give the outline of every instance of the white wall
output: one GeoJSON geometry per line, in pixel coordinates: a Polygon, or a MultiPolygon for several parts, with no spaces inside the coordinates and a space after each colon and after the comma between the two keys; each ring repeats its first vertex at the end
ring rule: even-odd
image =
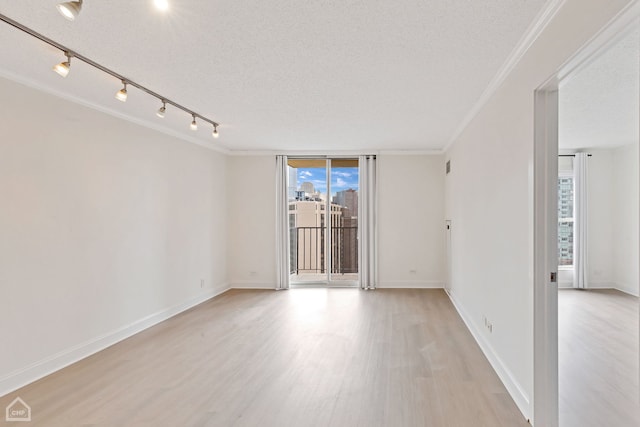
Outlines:
{"type": "Polygon", "coordinates": [[[226,289],[226,157],[220,154],[0,78],[0,130],[0,291],[0,333],[3,342],[0,354],[0,395],[98,350],[226,289]]]}
{"type": "Polygon", "coordinates": [[[379,242],[379,287],[443,287],[445,278],[444,241],[444,163],[442,155],[379,155],[378,160],[379,185],[378,190],[379,201],[378,232],[379,242]]]}
{"type": "Polygon", "coordinates": [[[231,156],[228,162],[228,211],[229,247],[228,268],[230,285],[235,288],[263,288],[274,289],[276,277],[275,254],[275,155],[258,155],[256,156],[231,156]]]}
{"type": "Polygon", "coordinates": [[[532,414],[533,376],[533,194],[532,190],[534,91],[629,1],[567,0],[549,25],[542,33],[495,93],[446,152],[446,158],[451,160],[452,173],[445,179],[446,218],[452,220],[452,298],[476,338],[525,416],[529,418],[532,414]],[[485,316],[493,325],[493,333],[483,326],[485,316]]]}
{"type": "Polygon", "coordinates": [[[612,150],[593,150],[587,150],[593,155],[588,160],[588,181],[587,185],[588,193],[588,223],[587,227],[588,239],[587,253],[588,259],[588,282],[590,287],[595,287],[607,288],[614,287],[613,250],[614,241],[612,209],[614,201],[612,188],[614,188],[613,175],[614,164],[612,150]]]}
{"type": "Polygon", "coordinates": [[[613,217],[613,233],[614,237],[613,254],[613,261],[615,287],[619,289],[637,296],[640,292],[639,281],[640,277],[639,268],[640,261],[639,246],[639,196],[640,192],[639,183],[639,157],[638,143],[615,149],[613,154],[614,162],[614,177],[613,206],[615,210],[613,217]]]}
{"type": "MultiPolygon", "coordinates": [[[[379,235],[379,281],[381,287],[442,287],[444,281],[443,180],[443,156],[416,155],[410,156],[382,155],[378,157],[379,199],[378,231],[379,235]]],[[[266,288],[271,289],[275,287],[275,155],[270,155],[230,156],[228,165],[229,173],[228,213],[229,223],[229,262],[228,267],[231,286],[235,288],[266,288]]]]}
{"type": "MultiPolygon", "coordinates": [[[[639,220],[638,207],[638,166],[639,162],[637,142],[623,147],[604,149],[592,149],[586,150],[593,155],[589,158],[588,179],[588,205],[589,213],[588,236],[588,257],[589,261],[588,282],[590,288],[615,288],[634,295],[638,295],[639,274],[638,269],[638,224],[639,220]]],[[[560,271],[559,287],[572,287],[573,270],[560,271]]]]}

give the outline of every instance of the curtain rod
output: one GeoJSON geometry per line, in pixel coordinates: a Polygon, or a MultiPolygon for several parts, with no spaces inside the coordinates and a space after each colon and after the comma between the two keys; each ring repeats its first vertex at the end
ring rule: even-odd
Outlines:
{"type": "MultiPolygon", "coordinates": [[[[561,154],[559,155],[557,156],[559,157],[575,157],[576,154],[561,154]]],[[[589,154],[586,156],[591,157],[592,157],[592,154],[589,154]]]]}

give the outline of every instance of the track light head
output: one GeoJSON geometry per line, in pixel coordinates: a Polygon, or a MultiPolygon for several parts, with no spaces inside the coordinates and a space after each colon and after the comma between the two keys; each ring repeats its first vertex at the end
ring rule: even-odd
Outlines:
{"type": "Polygon", "coordinates": [[[76,0],[78,1],[73,1],[60,3],[56,6],[61,15],[67,19],[71,21],[75,20],[75,19],[79,14],[82,8],[83,0],[76,0]]]}
{"type": "Polygon", "coordinates": [[[162,101],[162,107],[160,107],[156,113],[157,116],[161,118],[164,118],[165,116],[166,106],[166,102],[164,101],[162,101]]]}
{"type": "Polygon", "coordinates": [[[119,101],[126,102],[127,98],[127,91],[126,87],[127,85],[126,81],[123,81],[123,88],[118,91],[115,96],[119,101]]]}
{"type": "Polygon", "coordinates": [[[63,77],[67,76],[70,70],[70,66],[71,58],[69,53],[65,51],[65,56],[67,57],[67,61],[59,63],[53,67],[53,71],[54,71],[58,74],[63,77]]]}
{"type": "MultiPolygon", "coordinates": [[[[127,102],[127,85],[130,84],[139,91],[145,93],[154,99],[161,101],[162,105],[155,113],[162,119],[165,115],[167,103],[171,105],[172,109],[176,109],[188,114],[192,115],[191,129],[196,132],[197,128],[196,117],[199,117],[202,121],[213,125],[212,138],[218,138],[219,136],[217,129],[218,123],[162,95],[102,65],[95,62],[89,58],[76,51],[57,42],[32,29],[21,24],[4,15],[0,14],[0,20],[16,29],[21,31],[48,45],[59,53],[63,52],[67,60],[52,67],[54,71],[62,77],[67,77],[70,71],[71,63],[72,58],[108,75],[116,81],[120,80],[124,86],[115,94],[115,98],[122,102],[127,102]]],[[[83,4],[83,0],[76,0],[72,1],[62,2],[57,5],[58,10],[68,19],[72,20],[76,18],[80,12],[83,4]]]]}

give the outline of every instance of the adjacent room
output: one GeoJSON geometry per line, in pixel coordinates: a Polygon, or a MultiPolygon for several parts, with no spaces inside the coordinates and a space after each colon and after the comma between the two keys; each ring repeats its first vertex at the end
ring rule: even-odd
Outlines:
{"type": "Polygon", "coordinates": [[[558,201],[559,269],[559,340],[560,418],[562,426],[605,425],[640,425],[640,414],[636,409],[640,397],[638,352],[639,342],[639,240],[639,131],[640,25],[636,23],[619,35],[596,57],[584,67],[573,72],[559,88],[559,197],[558,201]],[[577,401],[589,401],[588,407],[577,401]]]}
{"type": "Polygon", "coordinates": [[[133,2],[82,0],[24,0],[0,5],[0,337],[0,420],[8,425],[57,426],[437,426],[635,427],[640,416],[638,393],[639,183],[638,117],[640,33],[627,24],[640,16],[640,0],[458,0],[271,2],[152,0],[133,2]],[[556,313],[545,312],[539,303],[538,241],[556,234],[539,225],[539,166],[556,162],[538,155],[536,91],[573,61],[582,64],[560,84],[558,186],[558,257],[545,267],[544,289],[559,305],[556,313]],[[560,322],[541,347],[559,346],[546,370],[541,368],[539,324],[560,322]],[[608,48],[583,58],[596,37],[608,37],[608,48]],[[560,376],[549,374],[557,361],[560,376]]]}

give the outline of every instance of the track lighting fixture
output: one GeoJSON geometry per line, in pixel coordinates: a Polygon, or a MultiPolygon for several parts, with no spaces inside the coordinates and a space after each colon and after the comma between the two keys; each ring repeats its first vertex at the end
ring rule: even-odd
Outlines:
{"type": "Polygon", "coordinates": [[[67,57],[67,61],[59,63],[53,67],[53,71],[54,71],[58,74],[63,77],[67,76],[70,70],[70,66],[71,58],[69,52],[64,52],[66,57],[67,57]]]}
{"type": "MultiPolygon", "coordinates": [[[[166,110],[166,105],[169,104],[179,110],[192,116],[191,129],[195,131],[197,128],[196,116],[201,121],[211,124],[214,128],[212,134],[215,139],[219,137],[217,129],[218,123],[206,117],[199,114],[195,111],[180,104],[122,75],[63,45],[0,13],[0,21],[37,39],[60,51],[66,56],[67,60],[53,67],[54,71],[63,77],[67,76],[70,70],[70,64],[72,56],[76,60],[80,61],[122,82],[123,88],[118,91],[115,96],[119,101],[126,102],[127,98],[127,86],[131,86],[162,102],[162,106],[157,110],[156,114],[160,117],[164,117],[166,110]]],[[[62,14],[71,19],[75,18],[80,11],[83,1],[77,0],[58,4],[58,8],[62,14]]]]}
{"type": "Polygon", "coordinates": [[[126,102],[127,98],[127,91],[126,86],[127,88],[127,82],[123,80],[122,82],[123,84],[123,88],[118,91],[115,96],[119,101],[126,102]]]}
{"type": "Polygon", "coordinates": [[[75,20],[75,19],[79,14],[82,8],[83,0],[79,0],[75,1],[72,1],[60,3],[56,6],[61,15],[67,19],[71,21],[75,20]]]}
{"type": "Polygon", "coordinates": [[[166,107],[166,103],[163,99],[162,102],[162,107],[160,107],[156,113],[157,116],[161,118],[164,118],[165,116],[166,107]]]}

